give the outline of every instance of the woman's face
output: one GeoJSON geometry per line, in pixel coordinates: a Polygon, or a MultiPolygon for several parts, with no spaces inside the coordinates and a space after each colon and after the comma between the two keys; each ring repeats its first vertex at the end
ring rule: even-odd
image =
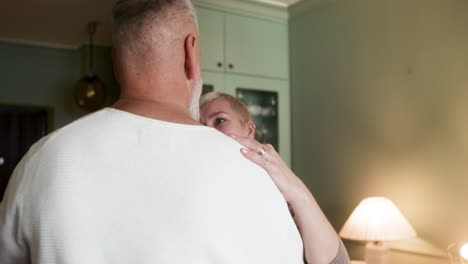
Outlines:
{"type": "Polygon", "coordinates": [[[212,127],[216,129],[225,134],[231,134],[254,138],[255,127],[252,120],[243,125],[237,114],[233,111],[229,102],[225,100],[218,98],[202,106],[200,110],[200,119],[201,123],[207,126],[212,127]]]}

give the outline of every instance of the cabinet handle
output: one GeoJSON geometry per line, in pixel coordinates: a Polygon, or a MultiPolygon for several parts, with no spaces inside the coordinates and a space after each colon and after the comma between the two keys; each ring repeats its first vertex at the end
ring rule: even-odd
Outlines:
{"type": "Polygon", "coordinates": [[[222,68],[223,65],[222,62],[218,62],[217,65],[218,68],[222,68]]]}
{"type": "Polygon", "coordinates": [[[228,66],[230,70],[231,68],[231,70],[234,69],[234,66],[231,62],[228,66]]]}

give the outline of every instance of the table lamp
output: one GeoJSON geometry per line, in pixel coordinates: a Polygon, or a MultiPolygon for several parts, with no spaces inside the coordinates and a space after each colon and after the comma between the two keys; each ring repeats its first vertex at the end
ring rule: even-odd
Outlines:
{"type": "Polygon", "coordinates": [[[450,260],[452,264],[463,264],[468,263],[468,243],[466,242],[457,242],[459,243],[454,243],[449,245],[448,248],[448,252],[450,260]]]}
{"type": "Polygon", "coordinates": [[[382,197],[370,197],[361,201],[359,205],[354,210],[347,220],[339,233],[340,237],[346,239],[368,241],[365,252],[365,258],[366,264],[388,264],[388,248],[383,245],[382,241],[390,241],[406,239],[417,236],[415,231],[397,207],[389,199],[382,197]]]}

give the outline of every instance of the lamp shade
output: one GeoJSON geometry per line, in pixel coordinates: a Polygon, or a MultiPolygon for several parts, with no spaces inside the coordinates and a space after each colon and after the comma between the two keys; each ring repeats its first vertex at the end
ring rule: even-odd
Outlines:
{"type": "Polygon", "coordinates": [[[371,197],[363,200],[355,209],[345,223],[339,234],[342,238],[354,240],[378,241],[401,240],[417,236],[415,231],[397,207],[389,199],[381,197],[371,197]]]}

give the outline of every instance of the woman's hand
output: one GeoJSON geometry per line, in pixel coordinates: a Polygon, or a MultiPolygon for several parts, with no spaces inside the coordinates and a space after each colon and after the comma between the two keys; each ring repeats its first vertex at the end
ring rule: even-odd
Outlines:
{"type": "MultiPolygon", "coordinates": [[[[268,173],[294,212],[294,220],[300,232],[304,244],[306,263],[312,263],[327,264],[332,262],[337,256],[340,243],[338,236],[315,200],[311,193],[305,185],[286,164],[273,147],[269,144],[262,144],[251,138],[229,135],[246,148],[241,148],[241,153],[247,158],[265,169],[268,173]]],[[[343,255],[341,259],[350,261],[345,250],[338,253],[343,255]]]]}
{"type": "Polygon", "coordinates": [[[304,253],[307,263],[311,263],[330,264],[337,256],[337,254],[342,254],[342,259],[348,261],[342,263],[350,263],[346,251],[338,251],[340,243],[338,236],[330,223],[320,208],[312,194],[306,186],[286,164],[272,145],[268,144],[264,145],[254,139],[233,135],[229,135],[246,148],[241,148],[241,153],[247,158],[265,169],[273,180],[280,191],[294,212],[294,220],[298,228],[304,243],[304,253]]]}
{"type": "Polygon", "coordinates": [[[300,197],[310,193],[304,184],[294,173],[283,160],[271,144],[262,144],[252,138],[230,135],[230,136],[246,148],[241,149],[241,153],[247,158],[265,169],[287,201],[294,203],[294,201],[302,198],[300,197]]]}

